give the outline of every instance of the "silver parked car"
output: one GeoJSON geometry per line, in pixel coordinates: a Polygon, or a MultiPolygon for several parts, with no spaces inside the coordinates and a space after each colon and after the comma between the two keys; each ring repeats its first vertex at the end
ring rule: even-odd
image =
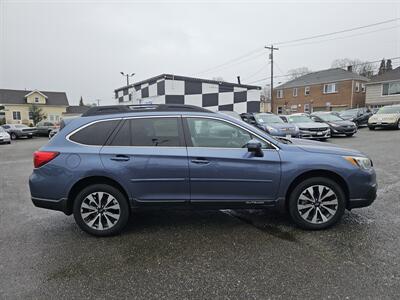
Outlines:
{"type": "Polygon", "coordinates": [[[2,126],[7,132],[10,136],[12,140],[23,137],[32,138],[36,133],[37,132],[35,127],[31,127],[21,124],[4,124],[6,125],[2,125],[2,126]]]}
{"type": "Polygon", "coordinates": [[[4,128],[0,126],[0,143],[5,143],[9,144],[11,143],[11,139],[10,135],[6,132],[4,128]]]}
{"type": "Polygon", "coordinates": [[[324,123],[319,123],[312,120],[309,115],[298,113],[300,114],[284,115],[279,116],[286,122],[296,124],[299,129],[299,138],[324,140],[328,139],[331,135],[330,127],[324,123]]]}

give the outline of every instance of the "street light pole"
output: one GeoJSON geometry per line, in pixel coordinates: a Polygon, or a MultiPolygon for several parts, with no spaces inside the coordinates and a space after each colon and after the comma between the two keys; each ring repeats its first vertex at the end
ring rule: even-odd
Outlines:
{"type": "Polygon", "coordinates": [[[121,74],[122,75],[126,77],[127,85],[128,87],[129,85],[129,77],[132,77],[136,74],[134,73],[128,74],[130,73],[126,74],[124,72],[120,72],[121,74]]]}

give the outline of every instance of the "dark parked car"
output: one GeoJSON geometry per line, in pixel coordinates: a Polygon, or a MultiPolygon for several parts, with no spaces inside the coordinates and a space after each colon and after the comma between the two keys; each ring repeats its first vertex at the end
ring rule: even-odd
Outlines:
{"type": "Polygon", "coordinates": [[[250,114],[246,114],[247,118],[244,119],[248,120],[252,120],[253,122],[249,123],[265,131],[273,136],[288,137],[298,137],[299,133],[299,130],[297,126],[293,124],[286,123],[280,118],[276,115],[272,113],[254,113],[250,119],[248,116],[250,114]]]}
{"type": "Polygon", "coordinates": [[[49,138],[50,139],[59,132],[60,128],[55,128],[57,129],[54,129],[50,131],[48,136],[49,138]]]}
{"type": "Polygon", "coordinates": [[[85,231],[94,235],[103,236],[117,234],[125,227],[132,212],[140,209],[181,208],[205,209],[260,208],[275,207],[288,213],[297,225],[307,229],[322,229],[331,226],[339,221],[345,210],[370,205],[376,197],[376,176],[370,159],[361,152],[316,142],[297,139],[278,140],[263,131],[242,121],[198,107],[183,105],[163,105],[132,106],[94,107],[81,117],[70,122],[44,146],[34,153],[34,169],[29,181],[32,200],[35,206],[62,211],[68,215],[73,214],[78,225],[85,231]]]}
{"type": "Polygon", "coordinates": [[[37,131],[37,135],[45,136],[49,136],[49,133],[54,129],[58,128],[58,127],[55,123],[47,121],[40,121],[36,126],[37,131]]]}
{"type": "Polygon", "coordinates": [[[366,125],[368,125],[368,120],[373,114],[368,108],[364,107],[362,108],[358,108],[345,110],[339,113],[339,116],[344,119],[347,120],[354,122],[357,126],[366,125]]]}
{"type": "Polygon", "coordinates": [[[316,122],[310,118],[310,116],[306,114],[298,113],[299,114],[285,115],[278,116],[283,120],[288,123],[295,124],[299,129],[299,138],[310,139],[326,140],[331,136],[330,127],[326,124],[316,122]]]}
{"type": "Polygon", "coordinates": [[[353,136],[357,131],[357,126],[355,123],[348,120],[345,120],[334,114],[329,112],[317,112],[312,114],[311,113],[311,117],[314,121],[323,123],[328,124],[331,130],[331,135],[340,135],[353,136]]]}
{"type": "Polygon", "coordinates": [[[2,126],[9,134],[12,140],[23,137],[32,138],[36,133],[37,132],[35,127],[31,127],[21,124],[4,124],[6,125],[2,125],[2,126]]]}

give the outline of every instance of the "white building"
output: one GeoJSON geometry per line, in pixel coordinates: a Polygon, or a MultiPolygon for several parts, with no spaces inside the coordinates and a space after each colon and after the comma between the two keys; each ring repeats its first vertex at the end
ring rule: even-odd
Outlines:
{"type": "Polygon", "coordinates": [[[193,105],[206,108],[212,111],[235,111],[239,113],[260,111],[260,97],[261,87],[227,82],[203,79],[167,74],[163,74],[158,76],[126,86],[115,89],[115,98],[118,104],[184,104],[193,105]]]}

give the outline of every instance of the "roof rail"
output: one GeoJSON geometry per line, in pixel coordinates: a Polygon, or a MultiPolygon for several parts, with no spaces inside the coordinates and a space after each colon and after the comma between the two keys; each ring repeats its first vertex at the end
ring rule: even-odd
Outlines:
{"type": "Polygon", "coordinates": [[[191,105],[175,104],[143,104],[141,105],[124,105],[102,106],[98,106],[90,108],[89,110],[82,114],[82,117],[88,116],[103,115],[113,114],[128,113],[136,112],[157,111],[169,111],[180,112],[184,111],[199,112],[205,112],[209,113],[212,112],[207,109],[191,105]]]}

